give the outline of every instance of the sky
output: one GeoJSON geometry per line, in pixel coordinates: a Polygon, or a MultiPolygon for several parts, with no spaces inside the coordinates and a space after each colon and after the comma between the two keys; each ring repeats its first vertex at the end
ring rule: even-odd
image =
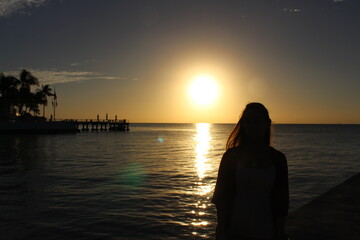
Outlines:
{"type": "MultiPolygon", "coordinates": [[[[360,36],[360,0],[248,0],[226,1],[202,0],[0,0],[0,72],[17,76],[21,69],[27,69],[44,84],[49,84],[56,89],[58,104],[56,111],[56,119],[95,119],[98,113],[101,119],[107,114],[111,118],[126,118],[131,122],[190,123],[194,122],[231,123],[237,122],[246,104],[250,102],[262,102],[267,108],[274,123],[360,123],[360,80],[359,76],[360,36]],[[217,96],[211,104],[199,106],[189,95],[189,87],[197,76],[208,76],[216,82],[217,96]]],[[[45,113],[49,117],[53,110],[50,103],[45,113]]],[[[207,91],[206,86],[195,91],[207,91]]]]}

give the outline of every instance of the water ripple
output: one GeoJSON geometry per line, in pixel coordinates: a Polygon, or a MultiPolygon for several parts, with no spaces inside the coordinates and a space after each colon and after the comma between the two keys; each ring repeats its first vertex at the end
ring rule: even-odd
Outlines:
{"type": "MultiPolygon", "coordinates": [[[[215,208],[210,202],[216,179],[219,161],[224,151],[226,139],[234,125],[188,124],[138,124],[129,133],[84,133],[73,135],[6,135],[0,136],[0,143],[3,147],[0,151],[0,228],[3,239],[127,239],[131,238],[162,239],[213,239],[216,220],[215,208]]],[[[279,125],[275,127],[274,146],[285,153],[288,159],[291,201],[291,211],[360,170],[358,158],[360,154],[360,130],[359,126],[293,125],[279,125]]]]}

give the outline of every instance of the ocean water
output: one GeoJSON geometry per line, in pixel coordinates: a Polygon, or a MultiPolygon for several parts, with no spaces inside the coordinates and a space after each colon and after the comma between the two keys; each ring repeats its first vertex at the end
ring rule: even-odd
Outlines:
{"type": "MultiPolygon", "coordinates": [[[[219,162],[224,151],[226,140],[234,125],[230,124],[132,124],[130,132],[102,132],[55,135],[0,135],[0,227],[1,239],[213,239],[216,222],[215,208],[210,202],[216,179],[219,162]]],[[[284,153],[288,158],[290,190],[290,212],[360,171],[360,125],[275,125],[273,137],[273,146],[284,153]]]]}

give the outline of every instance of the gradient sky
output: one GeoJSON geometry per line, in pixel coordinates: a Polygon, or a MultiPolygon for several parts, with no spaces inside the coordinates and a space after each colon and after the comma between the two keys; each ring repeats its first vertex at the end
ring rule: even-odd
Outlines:
{"type": "MultiPolygon", "coordinates": [[[[48,83],[55,87],[58,97],[57,118],[95,118],[98,113],[102,119],[107,112],[110,118],[126,118],[133,122],[206,122],[225,123],[236,122],[246,103],[253,101],[262,102],[269,110],[274,123],[360,123],[360,80],[359,76],[360,50],[360,0],[252,0],[224,1],[202,0],[75,0],[8,0],[0,2],[0,72],[16,74],[23,68],[28,69],[44,83],[48,83]],[[201,109],[190,100],[187,93],[188,86],[194,77],[202,74],[213,76],[220,87],[219,97],[213,105],[201,109]]],[[[47,116],[51,111],[51,103],[47,109],[47,116]]]]}

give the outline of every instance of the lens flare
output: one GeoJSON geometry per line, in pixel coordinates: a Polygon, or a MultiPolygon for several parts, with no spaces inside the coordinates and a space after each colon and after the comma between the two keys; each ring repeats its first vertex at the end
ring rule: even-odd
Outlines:
{"type": "Polygon", "coordinates": [[[120,174],[120,178],[122,182],[125,186],[132,187],[139,187],[142,185],[146,178],[146,173],[144,168],[143,165],[136,163],[130,163],[126,165],[126,166],[120,174]]]}

